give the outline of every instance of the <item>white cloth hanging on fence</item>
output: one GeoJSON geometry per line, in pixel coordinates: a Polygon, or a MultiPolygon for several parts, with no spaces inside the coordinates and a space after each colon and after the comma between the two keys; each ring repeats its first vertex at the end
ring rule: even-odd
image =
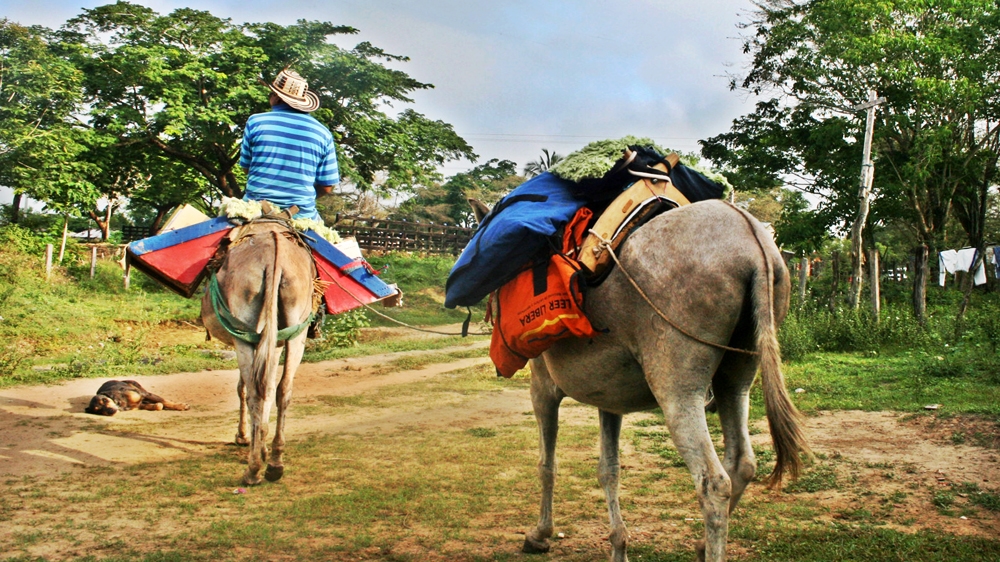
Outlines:
{"type": "MultiPolygon", "coordinates": [[[[961,250],[946,250],[939,253],[939,285],[945,286],[946,275],[955,273],[959,271],[968,272],[972,267],[976,254],[975,248],[965,248],[961,250]]],[[[976,270],[974,276],[974,285],[978,286],[986,283],[986,279],[985,268],[982,261],[976,270]]]]}

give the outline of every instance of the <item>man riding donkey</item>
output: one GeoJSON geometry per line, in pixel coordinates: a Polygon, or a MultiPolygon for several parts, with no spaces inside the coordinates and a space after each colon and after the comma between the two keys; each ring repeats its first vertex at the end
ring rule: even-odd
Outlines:
{"type": "Polygon", "coordinates": [[[286,68],[280,72],[271,84],[260,81],[270,89],[269,102],[272,110],[249,116],[241,146],[240,165],[248,175],[244,200],[265,200],[284,208],[299,207],[295,218],[322,220],[316,210],[316,196],[330,193],[333,186],[340,182],[334,137],[326,126],[309,114],[320,107],[319,97],[308,89],[307,81],[295,71],[286,68]]]}
{"type": "MultiPolygon", "coordinates": [[[[266,201],[285,209],[299,209],[292,218],[323,221],[316,208],[316,196],[328,194],[340,179],[334,140],[329,128],[309,114],[321,106],[317,95],[308,89],[308,82],[295,71],[285,67],[271,83],[260,81],[270,89],[269,97],[270,111],[249,116],[241,145],[240,166],[247,175],[244,201],[266,201]]],[[[319,321],[310,325],[308,338],[318,337],[319,321]]]]}

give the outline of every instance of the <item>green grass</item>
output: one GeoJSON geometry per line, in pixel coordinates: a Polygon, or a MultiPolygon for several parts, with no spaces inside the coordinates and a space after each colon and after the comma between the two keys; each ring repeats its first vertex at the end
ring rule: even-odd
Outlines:
{"type": "MultiPolygon", "coordinates": [[[[130,288],[125,290],[119,266],[110,260],[99,261],[95,278],[89,276],[89,251],[71,242],[62,266],[54,269],[51,279],[46,280],[42,260],[42,243],[19,229],[0,228],[0,345],[0,388],[16,385],[43,384],[81,377],[121,378],[127,376],[235,368],[235,360],[223,360],[217,352],[225,348],[217,342],[202,342],[199,336],[179,344],[160,341],[164,328],[200,325],[200,298],[183,299],[133,269],[130,288]]],[[[454,258],[447,256],[414,256],[403,253],[372,257],[375,267],[390,266],[383,274],[385,281],[398,283],[407,296],[402,309],[379,309],[406,323],[434,325],[453,324],[465,320],[465,312],[442,308],[444,280],[454,258]]],[[[396,326],[367,310],[360,314],[351,313],[328,318],[325,328],[326,341],[311,341],[304,360],[308,362],[379,353],[466,343],[473,340],[449,337],[437,342],[391,343],[358,345],[359,328],[367,324],[396,326]]]]}
{"type": "MultiPolygon", "coordinates": [[[[924,411],[924,406],[931,404],[942,404],[939,413],[962,414],[978,414],[1000,418],[1000,382],[987,377],[973,374],[951,377],[932,376],[927,373],[924,354],[904,352],[900,354],[887,356],[859,353],[815,353],[800,361],[785,365],[783,369],[790,391],[801,387],[805,392],[792,394],[798,408],[806,412],[817,410],[861,410],[868,411],[891,410],[906,412],[924,411]]],[[[755,387],[755,415],[761,416],[759,387],[755,387]]]]}
{"type": "Polygon", "coordinates": [[[775,530],[762,526],[742,527],[738,524],[731,527],[731,537],[750,541],[755,551],[749,560],[765,562],[794,560],[800,562],[884,560],[893,560],[919,562],[980,561],[1000,559],[1000,541],[993,541],[981,538],[956,536],[937,532],[905,533],[886,529],[863,527],[855,529],[847,525],[839,525],[827,529],[775,530]]]}

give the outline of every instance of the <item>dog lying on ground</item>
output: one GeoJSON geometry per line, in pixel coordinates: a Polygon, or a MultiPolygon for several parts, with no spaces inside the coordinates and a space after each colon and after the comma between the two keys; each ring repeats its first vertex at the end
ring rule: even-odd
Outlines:
{"type": "Polygon", "coordinates": [[[144,410],[173,410],[182,411],[190,409],[187,404],[172,402],[149,392],[135,381],[129,380],[122,381],[112,380],[104,383],[85,409],[87,413],[98,415],[112,416],[120,410],[132,410],[137,408],[144,410]]]}

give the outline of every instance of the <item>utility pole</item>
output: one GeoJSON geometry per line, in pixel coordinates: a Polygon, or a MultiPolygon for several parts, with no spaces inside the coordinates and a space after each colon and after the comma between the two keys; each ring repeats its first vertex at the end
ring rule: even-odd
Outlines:
{"type": "Polygon", "coordinates": [[[855,111],[867,110],[867,117],[864,141],[862,167],[860,182],[859,197],[860,201],[859,212],[851,231],[852,245],[851,257],[853,269],[851,281],[851,292],[849,296],[849,302],[852,309],[857,310],[863,283],[862,268],[864,256],[862,246],[862,232],[867,220],[870,206],[870,200],[874,169],[870,154],[872,141],[876,107],[886,101],[885,97],[879,98],[874,90],[870,90],[867,102],[850,108],[855,111]]]}

